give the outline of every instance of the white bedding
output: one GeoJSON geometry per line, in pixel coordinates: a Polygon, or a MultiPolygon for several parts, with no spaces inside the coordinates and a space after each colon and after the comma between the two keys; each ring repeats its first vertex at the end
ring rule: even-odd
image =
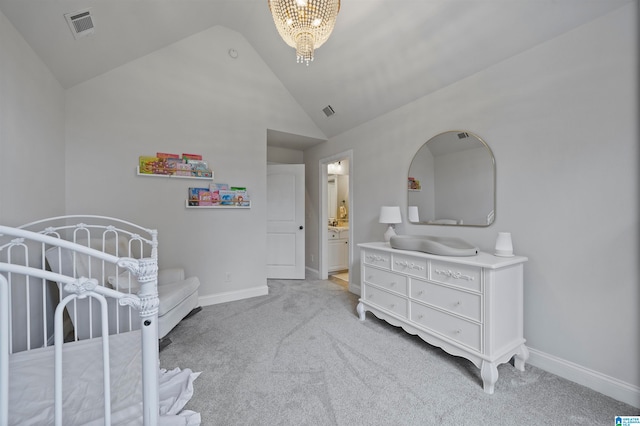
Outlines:
{"type": "MultiPolygon", "coordinates": [[[[9,425],[52,425],[54,417],[54,350],[50,347],[15,354],[10,356],[9,411],[9,425]]],[[[97,338],[66,344],[63,355],[63,425],[103,425],[103,393],[101,339],[97,338]]],[[[110,345],[112,425],[142,425],[141,337],[138,331],[111,336],[110,345]]],[[[161,418],[160,424],[200,425],[200,414],[187,411],[180,412],[193,393],[192,383],[199,374],[186,369],[176,369],[168,372],[164,370],[159,371],[160,393],[160,413],[173,416],[161,418]]]]}

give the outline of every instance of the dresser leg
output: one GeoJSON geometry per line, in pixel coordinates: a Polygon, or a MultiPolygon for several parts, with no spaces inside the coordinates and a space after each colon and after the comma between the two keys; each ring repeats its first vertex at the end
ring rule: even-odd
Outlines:
{"type": "Polygon", "coordinates": [[[366,312],[362,303],[358,303],[357,308],[357,312],[359,316],[360,321],[364,321],[366,316],[365,317],[366,312]]]}
{"type": "Polygon", "coordinates": [[[481,376],[483,380],[483,388],[485,393],[490,394],[494,394],[494,386],[498,379],[498,372],[497,367],[494,363],[490,363],[483,360],[481,368],[481,376]]]}
{"type": "Polygon", "coordinates": [[[515,356],[514,361],[514,365],[517,370],[521,371],[525,371],[525,362],[528,360],[529,356],[529,352],[526,346],[524,344],[520,346],[519,351],[515,356]]]}

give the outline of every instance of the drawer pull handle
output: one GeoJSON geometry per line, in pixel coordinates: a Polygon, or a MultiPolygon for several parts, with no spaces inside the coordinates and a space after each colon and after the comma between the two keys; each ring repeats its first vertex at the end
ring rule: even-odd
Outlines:
{"type": "Polygon", "coordinates": [[[406,261],[396,261],[395,264],[401,267],[406,268],[418,270],[422,270],[426,269],[424,267],[420,265],[416,265],[416,264],[412,262],[410,263],[406,261]]]}
{"type": "Polygon", "coordinates": [[[462,330],[460,329],[455,329],[453,333],[457,335],[458,335],[462,334],[462,330]]]}
{"type": "Polygon", "coordinates": [[[392,287],[394,287],[396,284],[396,282],[391,282],[390,285],[392,287]]]}
{"type": "Polygon", "coordinates": [[[420,314],[416,317],[420,320],[424,318],[424,315],[420,314]]]}
{"type": "Polygon", "coordinates": [[[420,290],[421,291],[418,291],[417,295],[419,296],[423,295],[424,291],[420,290]]]}
{"type": "Polygon", "coordinates": [[[461,272],[448,270],[434,269],[437,274],[445,275],[447,277],[457,279],[463,279],[469,281],[474,281],[475,278],[471,276],[462,274],[461,272]]]}
{"type": "Polygon", "coordinates": [[[391,305],[390,303],[390,307],[392,310],[395,306],[395,305],[393,302],[391,305]]]}
{"type": "Polygon", "coordinates": [[[372,262],[386,261],[386,258],[383,257],[378,255],[371,255],[371,254],[366,256],[367,259],[372,262]]]}
{"type": "Polygon", "coordinates": [[[458,301],[453,305],[457,307],[463,306],[462,305],[462,301],[458,301]]]}

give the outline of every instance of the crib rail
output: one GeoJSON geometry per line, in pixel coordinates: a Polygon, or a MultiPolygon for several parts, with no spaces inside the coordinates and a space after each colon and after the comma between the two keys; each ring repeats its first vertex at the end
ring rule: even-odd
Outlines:
{"type": "MultiPolygon", "coordinates": [[[[58,389],[62,382],[62,373],[58,371],[63,347],[62,312],[66,305],[85,299],[97,299],[102,306],[100,315],[105,315],[106,299],[114,300],[118,305],[125,306],[138,312],[138,326],[141,330],[143,393],[143,416],[145,425],[156,425],[158,417],[158,383],[157,370],[158,366],[157,325],[158,300],[157,289],[157,257],[134,258],[121,257],[61,238],[61,234],[49,235],[51,230],[44,230],[40,233],[18,228],[0,226],[0,241],[8,239],[8,243],[0,244],[0,254],[4,253],[0,267],[0,425],[8,424],[9,358],[15,349],[13,343],[15,333],[12,315],[16,287],[25,289],[28,302],[25,307],[27,318],[27,351],[38,345],[46,347],[52,336],[55,345],[56,391],[56,425],[62,424],[60,395],[58,389]],[[72,274],[53,272],[45,269],[44,250],[69,250],[74,260],[79,256],[84,256],[125,271],[139,284],[140,288],[137,294],[119,291],[100,284],[96,278],[76,276],[77,271],[74,265],[72,274]],[[43,333],[40,339],[32,339],[29,320],[33,314],[31,301],[28,294],[34,283],[42,285],[41,317],[43,333]],[[54,311],[57,322],[50,337],[49,317],[54,313],[47,311],[47,292],[44,286],[52,282],[57,283],[64,291],[67,296],[49,309],[54,311]],[[39,247],[35,255],[29,251],[29,247],[39,247]],[[15,252],[17,246],[22,249],[15,252]]],[[[103,340],[108,342],[108,317],[104,316],[101,322],[103,340]]],[[[109,394],[108,387],[109,373],[105,371],[105,399],[109,394]]],[[[102,361],[108,367],[108,351],[102,361]]],[[[109,410],[110,398],[105,403],[105,409],[109,410]]],[[[105,413],[105,419],[109,420],[109,413],[105,413]]],[[[85,229],[81,226],[74,229],[85,229]]],[[[108,349],[108,343],[104,347],[108,349]]]]}
{"type": "Polygon", "coordinates": [[[78,236],[78,230],[84,230],[86,234],[90,234],[92,230],[98,232],[100,236],[104,237],[110,234],[120,234],[127,235],[133,240],[144,242],[151,247],[151,252],[148,257],[157,258],[157,249],[158,245],[157,234],[157,230],[153,229],[145,228],[131,222],[116,218],[96,215],[66,215],[48,218],[28,223],[18,227],[18,228],[35,232],[47,235],[51,235],[60,237],[61,233],[68,230],[73,230],[73,236],[78,236]]]}
{"type": "MultiPolygon", "coordinates": [[[[116,257],[149,258],[157,259],[157,230],[145,228],[130,222],[105,216],[89,215],[69,215],[49,218],[22,225],[18,229],[29,231],[88,247],[116,257]]],[[[113,287],[125,293],[136,293],[139,287],[134,277],[112,261],[113,259],[94,256],[80,250],[70,250],[63,243],[57,252],[51,253],[54,244],[46,243],[39,244],[20,238],[3,238],[0,234],[0,261],[51,270],[75,277],[84,276],[97,279],[100,285],[113,287]]],[[[61,288],[57,290],[45,281],[27,277],[23,286],[17,291],[21,294],[10,295],[21,311],[11,314],[12,320],[17,321],[16,316],[21,315],[20,320],[25,322],[24,327],[28,332],[19,340],[11,339],[12,351],[28,350],[34,347],[47,346],[53,344],[50,338],[53,332],[52,316],[54,307],[66,294],[61,288]],[[33,317],[30,311],[35,306],[41,307],[42,317],[33,317]]],[[[74,341],[99,336],[101,329],[97,299],[88,299],[83,301],[73,301],[66,311],[65,330],[72,332],[74,341]]],[[[118,307],[110,303],[110,334],[130,331],[140,327],[135,314],[129,307],[118,307]]]]}
{"type": "MultiPolygon", "coordinates": [[[[20,274],[64,283],[75,294],[67,296],[57,307],[55,313],[55,363],[54,367],[55,375],[55,425],[62,425],[62,383],[63,373],[62,369],[63,343],[62,312],[67,303],[76,298],[81,298],[89,296],[96,298],[101,301],[103,321],[102,325],[104,329],[102,336],[103,348],[103,362],[104,414],[105,424],[110,424],[110,410],[111,404],[110,383],[109,347],[107,312],[106,296],[117,299],[130,298],[135,306],[140,304],[139,297],[135,295],[127,294],[99,286],[95,279],[80,278],[78,279],[38,269],[17,265],[8,264],[0,262],[0,273],[20,274]]],[[[0,424],[8,424],[8,420],[9,350],[10,323],[9,318],[9,282],[5,276],[0,274],[0,376],[4,378],[0,385],[0,424]]]]}

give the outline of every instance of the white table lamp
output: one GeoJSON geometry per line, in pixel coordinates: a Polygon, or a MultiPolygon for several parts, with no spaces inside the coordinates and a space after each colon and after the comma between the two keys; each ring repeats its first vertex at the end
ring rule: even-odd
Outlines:
{"type": "Polygon", "coordinates": [[[401,214],[399,206],[382,206],[380,211],[379,222],[380,223],[388,224],[389,225],[384,235],[385,241],[389,243],[391,236],[396,235],[394,228],[394,224],[402,223],[401,214]]]}
{"type": "Polygon", "coordinates": [[[408,211],[408,221],[412,223],[418,223],[420,222],[419,217],[418,206],[409,206],[408,211]]]}

